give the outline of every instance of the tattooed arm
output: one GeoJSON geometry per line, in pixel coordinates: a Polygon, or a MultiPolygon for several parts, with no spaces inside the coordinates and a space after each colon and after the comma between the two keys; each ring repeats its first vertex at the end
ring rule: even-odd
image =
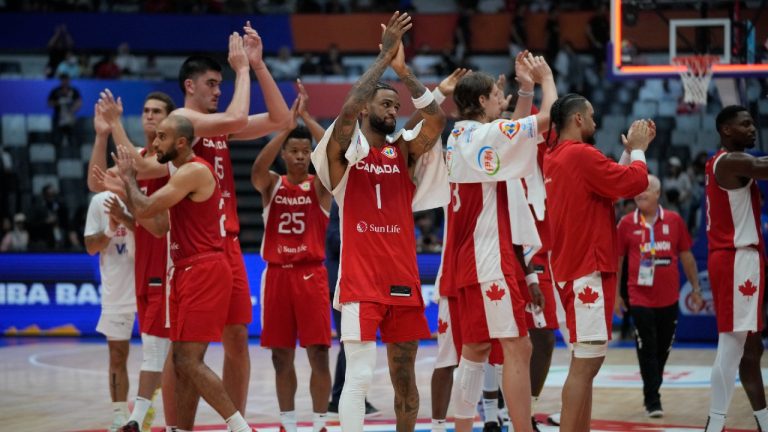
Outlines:
{"type": "MultiPolygon", "coordinates": [[[[413,164],[421,155],[429,151],[434,145],[437,139],[441,134],[446,122],[444,113],[434,99],[430,104],[424,107],[419,110],[424,119],[424,123],[418,136],[412,140],[406,143],[409,156],[409,166],[413,164]]],[[[391,62],[391,66],[401,80],[408,89],[413,99],[418,99],[428,91],[424,85],[416,78],[412,71],[405,63],[404,49],[401,42],[398,47],[397,52],[391,62]]]]}
{"type": "Polygon", "coordinates": [[[374,93],[377,82],[397,52],[403,34],[412,26],[410,16],[406,13],[401,15],[397,11],[390,19],[387,26],[382,25],[383,29],[381,51],[371,67],[366,71],[352,88],[345,101],[340,114],[334,125],[332,134],[327,146],[327,152],[330,168],[331,185],[334,189],[343,176],[346,168],[346,161],[343,156],[349,146],[358,116],[374,93]]]}

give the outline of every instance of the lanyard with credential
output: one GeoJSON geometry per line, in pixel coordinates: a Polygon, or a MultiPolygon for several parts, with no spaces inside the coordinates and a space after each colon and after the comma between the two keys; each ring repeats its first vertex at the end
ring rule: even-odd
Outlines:
{"type": "Polygon", "coordinates": [[[640,222],[642,226],[641,232],[640,255],[640,259],[638,271],[638,277],[637,284],[641,286],[653,286],[655,260],[656,252],[655,236],[654,227],[646,222],[645,218],[640,212],[640,222]],[[645,228],[648,228],[650,240],[649,249],[647,252],[645,249],[645,228]]]}
{"type": "MultiPolygon", "coordinates": [[[[640,222],[643,227],[642,231],[641,238],[640,248],[641,256],[647,251],[644,250],[645,240],[645,227],[647,227],[649,232],[650,242],[650,248],[649,252],[652,260],[655,260],[656,251],[655,236],[654,227],[646,222],[644,215],[641,212],[640,217],[640,222]]],[[[657,216],[658,219],[658,213],[657,216]]]]}

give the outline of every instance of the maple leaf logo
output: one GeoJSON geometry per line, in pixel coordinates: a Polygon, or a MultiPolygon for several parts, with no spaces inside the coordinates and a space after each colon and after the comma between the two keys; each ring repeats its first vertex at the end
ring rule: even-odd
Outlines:
{"type": "Polygon", "coordinates": [[[438,319],[438,333],[441,334],[445,334],[448,329],[449,325],[448,322],[438,319]]]}
{"type": "Polygon", "coordinates": [[[489,289],[485,292],[488,298],[492,301],[498,301],[502,299],[506,291],[502,289],[495,283],[491,285],[489,289]]]}
{"type": "Polygon", "coordinates": [[[756,290],[757,292],[757,287],[748,279],[746,282],[738,287],[739,291],[745,296],[750,297],[755,294],[756,290]]]}
{"type": "Polygon", "coordinates": [[[578,295],[579,300],[584,304],[594,304],[596,300],[597,300],[599,296],[598,292],[594,291],[591,287],[587,286],[578,295]]]}

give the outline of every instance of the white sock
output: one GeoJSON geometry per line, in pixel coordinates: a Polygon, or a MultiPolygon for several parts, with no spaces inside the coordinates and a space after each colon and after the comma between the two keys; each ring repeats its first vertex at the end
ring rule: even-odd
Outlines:
{"type": "Polygon", "coordinates": [[[432,429],[430,429],[434,432],[445,432],[446,430],[446,420],[444,419],[432,419],[432,429]]]}
{"type": "Polygon", "coordinates": [[[127,419],[129,415],[128,405],[126,401],[122,401],[124,402],[112,402],[113,413],[115,417],[121,416],[127,419]]]}
{"type": "Polygon", "coordinates": [[[327,414],[328,413],[313,413],[313,432],[320,432],[326,426],[327,414]]]}
{"type": "Polygon", "coordinates": [[[768,431],[768,408],[764,408],[758,411],[754,411],[754,415],[759,427],[761,431],[768,431]]]}
{"type": "Polygon", "coordinates": [[[539,396],[532,396],[531,399],[531,411],[532,415],[535,415],[536,410],[536,406],[538,402],[539,398],[539,396]]]}
{"type": "Polygon", "coordinates": [[[494,422],[498,423],[498,398],[491,399],[487,399],[483,396],[483,405],[485,416],[485,422],[494,422]]]}
{"type": "Polygon", "coordinates": [[[280,412],[280,420],[283,427],[285,428],[286,432],[297,432],[297,421],[296,410],[292,411],[280,412]]]}
{"type": "Polygon", "coordinates": [[[748,332],[745,331],[741,332],[728,332],[719,334],[717,352],[711,373],[711,391],[710,414],[720,414],[724,416],[727,412],[735,389],[735,381],[747,337],[748,332]]]}
{"type": "Polygon", "coordinates": [[[725,426],[725,421],[726,419],[724,414],[714,413],[710,412],[706,427],[705,432],[722,432],[725,426]]]}
{"type": "Polygon", "coordinates": [[[130,416],[129,421],[136,421],[140,427],[143,423],[147,413],[153,402],[142,397],[137,396],[134,403],[134,408],[130,416]]]}
{"type": "Polygon", "coordinates": [[[230,418],[226,419],[226,423],[229,429],[233,432],[252,432],[250,427],[239,412],[240,411],[236,411],[230,418]]]}
{"type": "Polygon", "coordinates": [[[166,426],[165,429],[166,432],[182,432],[177,429],[176,426],[166,426]]]}

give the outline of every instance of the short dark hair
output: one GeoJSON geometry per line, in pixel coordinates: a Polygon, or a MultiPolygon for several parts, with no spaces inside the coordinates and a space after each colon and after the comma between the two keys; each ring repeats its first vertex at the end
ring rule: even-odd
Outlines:
{"type": "Polygon", "coordinates": [[[291,139],[305,139],[309,141],[311,146],[312,141],[312,137],[311,133],[307,127],[303,125],[297,125],[294,129],[290,131],[282,145],[283,149],[287,143],[291,139]]]}
{"type": "Polygon", "coordinates": [[[484,114],[484,110],[479,101],[479,96],[484,96],[489,97],[496,82],[490,75],[480,72],[473,72],[462,77],[457,84],[454,91],[453,98],[459,110],[460,117],[465,118],[474,118],[484,114]]]}
{"type": "Polygon", "coordinates": [[[387,83],[382,81],[378,81],[375,86],[373,95],[375,96],[376,92],[380,90],[390,90],[396,93],[397,93],[397,90],[391,85],[387,83]]]}
{"type": "Polygon", "coordinates": [[[747,108],[739,105],[731,105],[722,109],[716,118],[716,128],[718,133],[722,133],[722,126],[727,123],[734,119],[739,113],[744,111],[749,112],[747,108]]]}
{"type": "Polygon", "coordinates": [[[550,145],[550,132],[554,126],[555,133],[559,136],[569,117],[577,112],[581,112],[586,109],[588,100],[584,96],[574,93],[570,93],[557,99],[553,104],[550,110],[550,126],[547,133],[546,140],[547,144],[550,145]]]}
{"type": "Polygon", "coordinates": [[[181,115],[175,114],[176,115],[171,115],[166,118],[166,122],[167,121],[173,122],[175,134],[175,138],[183,137],[187,139],[190,147],[191,147],[192,143],[194,140],[194,127],[190,120],[185,117],[181,115]]]}
{"type": "Polygon", "coordinates": [[[166,106],[166,114],[170,114],[172,112],[176,109],[175,103],[169,95],[163,92],[156,91],[148,94],[143,102],[145,103],[150,100],[157,100],[164,103],[166,106]]]}
{"type": "Polygon", "coordinates": [[[193,79],[197,76],[211,70],[218,72],[222,71],[221,65],[211,57],[199,55],[193,55],[186,59],[180,68],[178,80],[182,94],[186,94],[184,83],[187,79],[193,79]]]}

